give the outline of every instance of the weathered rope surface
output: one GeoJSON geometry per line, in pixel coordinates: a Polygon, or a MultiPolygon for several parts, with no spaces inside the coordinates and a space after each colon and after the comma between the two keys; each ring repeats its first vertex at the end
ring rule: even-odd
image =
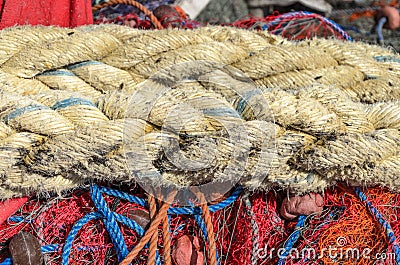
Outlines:
{"type": "Polygon", "coordinates": [[[340,180],[356,185],[383,185],[400,191],[400,132],[400,56],[387,49],[365,44],[320,39],[298,42],[290,42],[266,32],[256,32],[226,27],[207,27],[194,30],[175,30],[143,31],[115,25],[101,25],[67,29],[48,27],[18,27],[0,31],[0,198],[20,196],[31,192],[60,191],[73,188],[94,180],[105,180],[113,182],[140,182],[145,184],[184,187],[209,183],[238,182],[248,189],[288,188],[293,192],[320,191],[340,180]],[[383,61],[375,58],[392,58],[383,61]]]}

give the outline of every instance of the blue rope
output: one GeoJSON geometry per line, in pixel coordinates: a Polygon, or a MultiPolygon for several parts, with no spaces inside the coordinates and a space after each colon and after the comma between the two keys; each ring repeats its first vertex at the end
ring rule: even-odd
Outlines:
{"type": "Polygon", "coordinates": [[[376,27],[377,34],[378,36],[378,41],[383,43],[384,39],[382,31],[384,25],[387,21],[387,18],[386,17],[382,17],[378,22],[378,23],[376,27]]]}
{"type": "MultiPolygon", "coordinates": [[[[16,109],[7,115],[2,119],[6,122],[10,120],[14,119],[26,113],[39,110],[48,109],[50,108],[48,107],[43,105],[39,105],[33,104],[35,105],[30,105],[19,108],[17,106],[16,109]]],[[[90,101],[85,99],[77,98],[68,98],[70,99],[65,99],[57,102],[51,109],[55,110],[68,107],[68,106],[77,105],[86,105],[95,107],[95,105],[90,101]]]]}
{"type": "Polygon", "coordinates": [[[97,186],[93,185],[91,188],[91,193],[92,199],[99,213],[101,213],[104,219],[104,223],[107,230],[111,236],[111,240],[116,249],[117,254],[118,256],[118,260],[121,262],[129,253],[128,249],[125,242],[123,235],[114,215],[109,208],[100,190],[97,186]]]}
{"type": "Polygon", "coordinates": [[[26,113],[38,110],[46,109],[50,109],[48,107],[41,105],[30,105],[20,108],[16,107],[16,109],[7,115],[2,119],[6,122],[7,122],[10,120],[14,119],[26,113]]]}
{"type": "MultiPolygon", "coordinates": [[[[93,220],[103,219],[106,228],[110,236],[118,256],[119,261],[128,255],[128,250],[121,231],[119,227],[118,222],[132,229],[141,237],[145,234],[145,230],[133,220],[110,210],[102,194],[104,194],[125,200],[139,205],[145,207],[149,206],[145,200],[135,196],[119,191],[104,187],[100,187],[93,185],[90,190],[91,196],[97,210],[97,212],[93,212],[86,215],[76,222],[69,233],[62,249],[62,265],[68,265],[73,243],[79,231],[89,222],[93,220]]],[[[193,215],[203,234],[205,239],[208,240],[208,235],[204,220],[201,216],[202,212],[200,207],[173,207],[168,210],[168,215],[193,215]]],[[[242,188],[240,186],[225,200],[209,207],[211,213],[222,209],[230,205],[235,202],[242,192],[242,188]]],[[[52,252],[56,251],[61,245],[49,245],[42,247],[43,253],[52,252]]],[[[0,265],[12,265],[12,260],[9,258],[4,261],[0,265]]],[[[156,258],[156,265],[161,264],[159,253],[157,249],[156,258]]],[[[9,219],[13,221],[25,221],[20,217],[16,216],[9,219]]],[[[217,253],[217,261],[218,259],[218,251],[217,253]]]]}
{"type": "Polygon", "coordinates": [[[75,74],[71,72],[64,70],[49,70],[51,71],[47,71],[40,74],[37,76],[75,76],[75,74]]]}
{"type": "MultiPolygon", "coordinates": [[[[62,256],[62,265],[69,265],[69,255],[70,257],[73,242],[80,229],[90,221],[98,219],[103,219],[107,230],[109,233],[112,241],[117,253],[118,257],[122,256],[120,251],[124,251],[123,249],[125,245],[127,253],[128,251],[125,244],[124,239],[117,223],[117,231],[112,225],[112,220],[117,221],[121,223],[134,230],[139,236],[143,236],[145,232],[143,228],[134,221],[122,215],[110,211],[107,205],[104,205],[105,201],[101,193],[101,188],[92,185],[91,190],[91,195],[96,207],[99,211],[88,214],[76,222],[72,228],[68,236],[64,245],[62,256]],[[119,232],[122,238],[120,243],[116,244],[113,241],[120,236],[115,234],[119,232]]],[[[161,264],[159,255],[157,250],[156,257],[156,264],[161,264]]],[[[121,258],[125,258],[127,254],[126,255],[121,258]]]]}
{"type": "Polygon", "coordinates": [[[373,58],[378,62],[391,62],[400,63],[400,58],[397,58],[393,56],[374,56],[373,58]]]}
{"type": "Polygon", "coordinates": [[[72,245],[75,237],[78,233],[80,229],[90,221],[93,220],[99,219],[102,217],[100,213],[96,212],[94,212],[86,215],[77,222],[75,223],[70,232],[66,240],[63,248],[62,259],[62,265],[68,265],[69,263],[69,257],[71,253],[72,245]]]}
{"type": "Polygon", "coordinates": [[[390,244],[392,244],[392,247],[395,254],[396,264],[400,264],[400,248],[396,241],[396,237],[389,223],[385,219],[383,215],[381,214],[377,208],[375,208],[369,200],[367,196],[360,188],[356,187],[354,188],[355,192],[359,198],[367,207],[370,212],[377,220],[385,231],[386,234],[390,244]]]}
{"type": "MultiPolygon", "coordinates": [[[[143,207],[148,207],[147,202],[144,200],[135,196],[116,190],[111,189],[106,187],[99,187],[100,191],[105,194],[118,198],[137,204],[143,207]]],[[[210,212],[215,212],[220,210],[228,206],[237,200],[243,190],[241,187],[238,187],[230,196],[220,203],[209,206],[210,212]]],[[[173,207],[168,210],[168,214],[181,215],[202,215],[201,207],[173,207]]]]}
{"type": "Polygon", "coordinates": [[[304,227],[305,223],[307,217],[304,215],[300,215],[302,216],[299,216],[297,224],[296,224],[294,232],[291,234],[285,243],[284,248],[285,251],[284,252],[280,257],[278,263],[278,265],[284,265],[285,263],[285,261],[294,245],[297,241],[300,236],[300,232],[303,227],[304,227]]]}
{"type": "Polygon", "coordinates": [[[92,102],[86,99],[78,98],[69,98],[56,102],[52,107],[52,109],[55,110],[64,108],[75,105],[86,105],[94,107],[96,107],[92,102]]]}
{"type": "Polygon", "coordinates": [[[71,70],[85,66],[92,65],[104,65],[104,63],[97,61],[83,61],[85,62],[81,62],[73,64],[67,66],[67,69],[71,70]]]}

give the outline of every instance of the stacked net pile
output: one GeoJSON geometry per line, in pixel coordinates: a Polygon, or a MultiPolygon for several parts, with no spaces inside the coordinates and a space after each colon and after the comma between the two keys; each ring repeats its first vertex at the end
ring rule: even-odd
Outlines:
{"type": "Polygon", "coordinates": [[[186,13],[179,6],[167,6],[175,1],[144,1],[122,0],[112,0],[110,1],[102,1],[93,6],[94,24],[111,24],[126,25],[134,28],[145,29],[158,29],[171,27],[176,28],[180,28],[193,29],[202,26],[203,24],[190,19],[186,13]],[[170,10],[165,11],[156,11],[160,6],[162,8],[169,7],[170,10]]]}
{"type": "Polygon", "coordinates": [[[247,19],[241,19],[229,24],[232,26],[240,28],[249,29],[266,30],[273,34],[282,36],[290,40],[298,40],[311,39],[316,37],[325,38],[333,38],[345,40],[351,40],[351,37],[338,25],[333,21],[321,15],[303,11],[293,12],[267,16],[263,18],[251,17],[247,19]]]}
{"type": "MultiPolygon", "coordinates": [[[[219,264],[284,264],[311,264],[315,263],[332,264],[377,264],[397,264],[393,246],[375,216],[368,212],[366,206],[351,189],[343,185],[326,191],[324,198],[325,207],[323,213],[306,217],[303,224],[295,229],[295,223],[283,221],[278,213],[279,196],[273,192],[265,193],[260,192],[249,195],[239,189],[229,193],[223,201],[210,204],[219,264]],[[291,247],[290,252],[284,253],[288,240],[299,231],[298,237],[291,247]],[[330,248],[335,250],[329,253],[330,248]]],[[[96,206],[98,200],[94,195],[93,186],[91,192],[86,189],[78,190],[61,198],[32,198],[16,213],[0,226],[0,265],[12,264],[9,256],[8,241],[20,231],[28,232],[40,239],[47,264],[117,264],[119,252],[111,240],[114,235],[107,227],[107,219],[94,220],[84,223],[82,220],[93,212],[105,210],[96,206]]],[[[120,223],[121,233],[128,249],[132,249],[139,241],[143,232],[148,226],[148,207],[126,200],[130,197],[145,200],[143,191],[137,188],[126,188],[122,191],[104,187],[94,187],[102,193],[110,210],[136,221],[141,228],[137,229],[120,223]]],[[[192,208],[193,214],[177,213],[177,208],[170,208],[170,233],[172,246],[181,237],[187,235],[201,239],[200,252],[206,255],[209,244],[199,221],[198,208],[192,208]]],[[[375,205],[390,223],[395,235],[399,235],[399,195],[380,188],[374,188],[367,191],[371,203],[375,205]]],[[[155,264],[163,264],[162,255],[164,248],[161,234],[163,229],[159,226],[158,257],[155,264]]],[[[135,260],[134,264],[148,264],[149,249],[145,248],[135,260]]]]}
{"type": "MultiPolygon", "coordinates": [[[[351,37],[338,25],[333,21],[321,15],[308,12],[301,11],[299,12],[293,12],[282,14],[271,15],[264,17],[252,17],[238,19],[231,23],[225,23],[221,24],[245,29],[266,30],[272,34],[279,35],[291,40],[296,40],[311,39],[315,37],[329,38],[333,38],[345,40],[351,40],[351,37]]],[[[177,12],[171,12],[157,18],[152,17],[152,13],[156,8],[167,4],[171,4],[173,1],[144,2],[141,11],[134,6],[141,2],[118,0],[114,0],[98,4],[93,7],[95,24],[99,24],[110,23],[122,25],[127,25],[134,28],[147,29],[153,29],[158,28],[158,23],[152,20],[161,21],[166,23],[161,23],[161,27],[166,28],[170,27],[177,28],[193,29],[210,24],[217,24],[211,20],[205,23],[196,21],[189,18],[179,6],[172,6],[177,12]],[[132,5],[117,4],[119,3],[128,3],[132,5]]]]}

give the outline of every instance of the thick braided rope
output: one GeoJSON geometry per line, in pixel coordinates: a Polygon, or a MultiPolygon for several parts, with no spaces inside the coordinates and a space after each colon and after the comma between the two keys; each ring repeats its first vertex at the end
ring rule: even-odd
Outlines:
{"type": "Polygon", "coordinates": [[[125,258],[122,262],[118,263],[121,265],[128,265],[132,262],[147,243],[150,240],[154,233],[154,231],[158,231],[158,226],[160,222],[164,219],[167,214],[168,209],[175,196],[177,192],[176,191],[172,191],[168,196],[166,201],[160,208],[155,218],[155,219],[152,220],[151,224],[146,232],[139,242],[134,248],[125,258]]]}
{"type": "Polygon", "coordinates": [[[395,177],[400,172],[399,141],[399,94],[400,75],[399,56],[387,49],[360,43],[352,43],[318,39],[293,43],[267,33],[220,27],[211,27],[183,31],[177,30],[143,31],[110,25],[102,25],[68,29],[22,27],[5,30],[0,32],[0,110],[0,146],[1,198],[20,196],[31,192],[60,191],[76,187],[85,182],[96,179],[106,179],[110,181],[135,181],[143,175],[153,184],[168,183],[186,187],[201,182],[206,172],[209,183],[235,179],[246,188],[253,189],[287,188],[295,192],[320,191],[340,180],[348,181],[355,184],[382,185],[398,190],[400,183],[395,177]],[[209,169],[187,172],[165,159],[165,137],[169,144],[178,141],[182,147],[182,157],[200,156],[199,160],[212,161],[209,169]],[[246,140],[233,142],[221,133],[228,123],[229,129],[242,127],[248,136],[246,140]],[[173,114],[177,107],[188,101],[197,112],[182,111],[179,115],[173,114]],[[276,149],[263,150],[267,134],[276,139],[276,149]],[[126,165],[126,146],[131,147],[135,170],[126,165]],[[228,166],[229,162],[245,174],[226,174],[221,170],[228,166]],[[233,150],[248,156],[246,162],[229,157],[233,150]],[[197,145],[206,136],[216,140],[217,148],[213,148],[210,143],[197,145]],[[183,120],[192,118],[194,122],[180,126],[183,120]],[[148,153],[139,142],[150,148],[148,153]],[[161,182],[153,176],[161,176],[161,182]],[[142,173],[132,176],[132,172],[142,173]]]}
{"type": "Polygon", "coordinates": [[[284,265],[286,259],[289,255],[291,250],[294,246],[301,234],[301,231],[305,225],[305,222],[307,218],[307,216],[302,215],[298,217],[298,221],[295,227],[294,231],[285,242],[283,249],[284,249],[284,252],[280,254],[278,265],[284,265]]]}
{"type": "Polygon", "coordinates": [[[153,14],[153,13],[144,6],[138,2],[133,0],[109,0],[109,1],[96,5],[92,7],[92,11],[94,12],[108,6],[114,5],[121,4],[131,5],[137,8],[141,11],[147,16],[149,17],[154,26],[158,29],[162,29],[163,27],[156,17],[153,14]]]}
{"type": "Polygon", "coordinates": [[[360,188],[356,187],[355,186],[354,190],[356,194],[359,198],[366,206],[370,212],[376,219],[385,231],[388,240],[391,245],[395,255],[395,258],[396,264],[400,264],[400,247],[398,244],[396,236],[391,227],[389,222],[385,220],[384,216],[381,214],[377,208],[373,206],[373,205],[369,200],[367,196],[360,188]]]}

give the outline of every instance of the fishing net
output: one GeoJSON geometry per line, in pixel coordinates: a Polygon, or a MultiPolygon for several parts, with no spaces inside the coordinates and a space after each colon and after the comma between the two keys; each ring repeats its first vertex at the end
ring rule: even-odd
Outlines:
{"type": "MultiPolygon", "coordinates": [[[[218,264],[266,264],[277,263],[285,248],[288,240],[296,231],[300,232],[298,238],[285,259],[287,264],[311,264],[321,262],[325,264],[377,264],[396,264],[396,256],[385,232],[379,225],[379,220],[368,211],[365,205],[349,187],[341,185],[326,191],[324,197],[325,210],[318,215],[309,216],[302,227],[294,228],[296,223],[284,221],[278,213],[279,195],[273,192],[246,194],[239,190],[233,191],[222,202],[210,204],[218,256],[218,264]]],[[[87,222],[82,221],[88,214],[105,210],[96,207],[93,200],[97,200],[93,190],[81,189],[60,198],[31,198],[23,207],[0,226],[0,249],[2,265],[11,264],[7,247],[10,239],[20,231],[28,231],[41,240],[47,264],[115,264],[118,259],[116,250],[110,238],[114,236],[104,225],[108,222],[105,217],[87,222]],[[83,223],[81,227],[77,228],[77,223],[83,223]],[[72,242],[69,248],[67,242],[72,242]],[[72,241],[71,234],[75,235],[72,241]]],[[[137,188],[124,189],[119,187],[115,190],[105,187],[95,187],[101,191],[111,211],[138,221],[145,229],[147,224],[138,218],[140,210],[148,214],[147,206],[127,201],[127,195],[145,200],[143,191],[137,188]],[[125,193],[125,198],[120,194],[125,193]]],[[[206,252],[206,241],[201,222],[196,221],[196,213],[189,215],[179,208],[171,208],[170,217],[170,231],[172,244],[183,235],[191,235],[199,237],[203,243],[202,251],[206,252]]],[[[398,215],[399,195],[380,188],[372,188],[365,192],[370,198],[369,202],[376,206],[390,224],[395,235],[400,235],[398,215]]],[[[141,232],[121,224],[119,229],[129,250],[140,241],[141,232]]],[[[147,264],[148,249],[144,249],[134,264],[147,264]]],[[[163,246],[160,227],[158,253],[162,256],[163,246]]]]}

